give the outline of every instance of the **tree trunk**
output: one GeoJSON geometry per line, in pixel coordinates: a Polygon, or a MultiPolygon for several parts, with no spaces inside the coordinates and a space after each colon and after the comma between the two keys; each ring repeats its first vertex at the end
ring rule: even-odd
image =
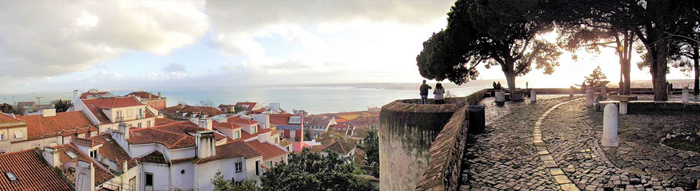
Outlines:
{"type": "Polygon", "coordinates": [[[652,75],[653,86],[654,92],[654,101],[668,101],[666,71],[667,73],[667,62],[668,44],[666,39],[660,39],[656,42],[660,43],[653,49],[656,50],[656,57],[652,57],[650,71],[652,75]]]}
{"type": "Polygon", "coordinates": [[[698,95],[700,92],[700,85],[699,80],[700,72],[699,61],[700,57],[698,47],[696,43],[696,46],[693,47],[694,51],[693,59],[694,61],[694,68],[693,68],[695,73],[694,80],[694,95],[698,95]]]}
{"type": "Polygon", "coordinates": [[[622,95],[630,95],[631,93],[631,87],[630,62],[632,62],[628,59],[626,59],[621,68],[624,80],[623,86],[625,87],[619,91],[622,91],[622,95]]]}
{"type": "Polygon", "coordinates": [[[511,101],[515,92],[515,79],[516,75],[515,72],[511,71],[512,72],[506,72],[505,74],[508,86],[509,92],[510,90],[511,99],[511,101]]]}

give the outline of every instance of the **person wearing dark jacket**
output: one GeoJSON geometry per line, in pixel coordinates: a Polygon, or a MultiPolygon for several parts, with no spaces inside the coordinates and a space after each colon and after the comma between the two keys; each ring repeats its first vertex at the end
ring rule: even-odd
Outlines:
{"type": "Polygon", "coordinates": [[[423,80],[423,84],[420,86],[420,90],[421,102],[423,104],[427,104],[428,102],[428,94],[430,89],[432,89],[432,87],[426,84],[426,80],[423,80]]]}

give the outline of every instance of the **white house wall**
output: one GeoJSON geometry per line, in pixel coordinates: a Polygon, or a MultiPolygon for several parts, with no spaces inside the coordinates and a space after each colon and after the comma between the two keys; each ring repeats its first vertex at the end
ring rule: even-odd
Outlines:
{"type": "Polygon", "coordinates": [[[171,176],[173,187],[173,189],[180,189],[182,190],[193,189],[194,183],[194,174],[196,173],[194,169],[194,164],[190,162],[185,163],[175,164],[171,165],[171,172],[172,170],[171,176]]]}
{"type": "Polygon", "coordinates": [[[233,177],[237,182],[246,178],[246,169],[247,165],[244,161],[243,172],[239,173],[235,173],[235,162],[243,162],[242,157],[237,157],[233,158],[212,161],[205,163],[195,165],[195,171],[197,172],[196,179],[196,186],[198,190],[213,190],[214,186],[210,181],[214,178],[217,171],[221,171],[222,175],[225,180],[231,180],[233,177]]]}
{"type": "Polygon", "coordinates": [[[170,179],[170,169],[167,165],[163,164],[142,163],[142,169],[140,181],[141,181],[139,188],[139,190],[149,190],[145,187],[146,179],[146,173],[153,173],[153,190],[171,190],[173,189],[169,186],[172,185],[172,179],[170,179]]]}

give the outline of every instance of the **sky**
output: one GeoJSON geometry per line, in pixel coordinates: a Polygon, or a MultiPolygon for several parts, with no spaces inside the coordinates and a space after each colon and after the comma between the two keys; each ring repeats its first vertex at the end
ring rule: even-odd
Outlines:
{"type": "MultiPolygon", "coordinates": [[[[415,57],[422,49],[422,42],[447,25],[446,15],[455,0],[373,1],[353,0],[331,1],[320,0],[298,1],[259,1],[0,1],[0,94],[9,93],[85,90],[92,88],[109,89],[135,89],[234,88],[239,87],[314,83],[419,82],[423,79],[418,72],[415,57]]],[[[532,80],[531,86],[559,85],[563,87],[579,82],[599,64],[612,82],[619,80],[619,65],[612,49],[598,54],[579,53],[578,61],[572,61],[570,54],[563,55],[554,75],[542,75],[541,71],[534,70],[521,79],[532,80]]],[[[480,79],[504,79],[499,67],[488,69],[480,68],[480,79]]],[[[648,69],[640,70],[633,66],[632,78],[640,80],[651,79],[648,69]]],[[[668,79],[687,78],[677,70],[673,70],[668,79]]]]}

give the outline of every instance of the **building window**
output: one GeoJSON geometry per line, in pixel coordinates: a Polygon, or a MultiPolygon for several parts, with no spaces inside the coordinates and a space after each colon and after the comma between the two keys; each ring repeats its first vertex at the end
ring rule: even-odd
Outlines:
{"type": "Polygon", "coordinates": [[[295,130],[290,130],[290,138],[295,138],[295,130]]]}
{"type": "Polygon", "coordinates": [[[255,174],[259,176],[260,174],[259,175],[260,168],[259,170],[260,165],[260,161],[255,161],[256,170],[255,174]]]}
{"type": "Polygon", "coordinates": [[[267,164],[267,166],[271,168],[273,164],[273,162],[272,161],[268,161],[267,164]]]}
{"type": "Polygon", "coordinates": [[[151,127],[151,121],[147,121],[147,127],[151,127]]]}
{"type": "Polygon", "coordinates": [[[20,129],[20,131],[14,131],[14,135],[15,139],[22,139],[23,137],[23,133],[20,129]]]}
{"type": "Polygon", "coordinates": [[[145,186],[149,187],[147,186],[153,187],[153,174],[151,173],[146,173],[146,179],[145,186]]]}
{"type": "Polygon", "coordinates": [[[234,134],[234,139],[236,139],[240,138],[240,131],[236,131],[234,134]]]}
{"type": "Polygon", "coordinates": [[[130,191],[134,191],[138,190],[136,188],[135,180],[135,176],[133,177],[129,180],[129,185],[130,191]]]}
{"type": "Polygon", "coordinates": [[[6,172],[5,173],[5,174],[8,180],[11,182],[17,181],[18,179],[14,173],[10,171],[6,172]]]}
{"type": "Polygon", "coordinates": [[[238,173],[242,172],[242,162],[236,162],[235,165],[235,172],[238,173]]]}
{"type": "Polygon", "coordinates": [[[138,123],[138,127],[141,128],[142,127],[142,123],[138,123]]]}
{"type": "Polygon", "coordinates": [[[250,134],[254,134],[257,133],[257,126],[252,126],[251,129],[252,127],[251,131],[252,133],[250,134]]]}
{"type": "Polygon", "coordinates": [[[96,150],[92,150],[94,151],[90,151],[90,157],[96,159],[98,158],[98,151],[96,150]]]}
{"type": "Polygon", "coordinates": [[[0,133],[0,141],[4,141],[5,139],[4,133],[0,133]]]}

